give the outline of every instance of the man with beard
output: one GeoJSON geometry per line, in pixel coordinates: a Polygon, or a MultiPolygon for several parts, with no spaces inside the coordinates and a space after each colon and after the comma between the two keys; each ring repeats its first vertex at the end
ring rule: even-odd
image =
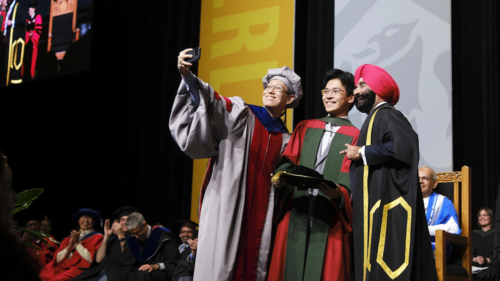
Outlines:
{"type": "Polygon", "coordinates": [[[351,166],[351,185],[353,189],[354,223],[354,249],[355,281],[391,280],[437,280],[436,273],[421,191],[418,178],[418,166],[419,156],[418,137],[404,115],[393,106],[399,101],[399,87],[388,72],[375,65],[366,64],[359,66],[355,73],[355,104],[358,110],[369,115],[361,128],[358,142],[355,146],[346,144],[347,149],[343,151],[353,162],[351,166]]]}
{"type": "Polygon", "coordinates": [[[352,210],[350,202],[350,191],[349,168],[351,161],[339,153],[344,147],[345,142],[355,144],[358,138],[359,130],[353,126],[348,117],[348,113],[354,105],[354,75],[339,69],[333,69],[326,72],[323,83],[322,99],[328,115],[323,118],[303,121],[297,125],[283,155],[273,178],[274,184],[277,188],[279,207],[278,223],[270,267],[268,280],[350,280],[350,261],[352,226],[352,210]],[[307,188],[300,188],[282,180],[280,176],[286,172],[294,173],[297,165],[311,169],[322,175],[324,179],[338,183],[331,186],[325,183],[311,185],[307,188]]]}

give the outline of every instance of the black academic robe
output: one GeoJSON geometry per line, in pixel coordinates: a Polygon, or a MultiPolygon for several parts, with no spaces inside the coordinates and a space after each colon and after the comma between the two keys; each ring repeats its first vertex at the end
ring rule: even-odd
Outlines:
{"type": "Polygon", "coordinates": [[[494,264],[493,260],[494,250],[494,245],[495,229],[490,229],[489,231],[485,232],[480,229],[472,231],[472,247],[471,254],[473,258],[481,256],[485,259],[489,258],[492,263],[486,264],[473,263],[473,266],[482,267],[488,267],[487,269],[483,270],[478,273],[474,275],[474,280],[485,280],[492,281],[496,278],[500,278],[500,272],[494,264]]]}
{"type": "Polygon", "coordinates": [[[368,165],[364,165],[362,160],[353,162],[351,168],[351,187],[353,191],[354,227],[354,252],[355,280],[359,281],[408,280],[437,280],[435,267],[418,176],[419,147],[417,135],[404,115],[389,104],[385,104],[371,111],[360,132],[357,146],[365,146],[365,153],[368,165]]]}
{"type": "Polygon", "coordinates": [[[494,227],[495,231],[494,236],[493,260],[492,262],[496,267],[496,268],[500,269],[500,184],[499,187],[499,191],[497,195],[496,206],[494,227]]]}
{"type": "Polygon", "coordinates": [[[173,275],[172,281],[176,281],[180,278],[182,277],[189,276],[193,277],[194,276],[194,272],[195,262],[193,262],[189,260],[189,256],[191,252],[190,248],[186,248],[180,255],[180,257],[177,266],[173,275]]]}
{"type": "Polygon", "coordinates": [[[143,245],[133,236],[128,237],[124,249],[123,253],[120,258],[121,269],[119,274],[107,274],[109,281],[113,281],[117,280],[124,281],[136,281],[171,280],[173,274],[179,257],[179,255],[175,239],[170,231],[161,227],[155,227],[151,232],[150,236],[143,245]],[[162,262],[165,266],[165,270],[158,270],[150,272],[146,271],[139,271],[138,268],[145,264],[157,264],[162,262]]]}
{"type": "Polygon", "coordinates": [[[119,271],[121,266],[120,262],[120,258],[122,254],[120,243],[118,240],[117,236],[112,236],[109,240],[106,246],[106,255],[104,259],[99,263],[95,262],[95,257],[93,257],[93,263],[91,267],[87,270],[73,279],[71,281],[77,281],[84,280],[88,278],[97,276],[102,270],[105,270],[107,275],[108,274],[112,276],[120,272],[119,271]]]}

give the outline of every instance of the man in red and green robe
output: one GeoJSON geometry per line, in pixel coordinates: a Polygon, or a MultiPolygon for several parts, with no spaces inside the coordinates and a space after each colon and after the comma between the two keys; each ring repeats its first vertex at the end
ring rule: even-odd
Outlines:
{"type": "Polygon", "coordinates": [[[327,72],[324,79],[323,102],[328,115],[323,118],[304,121],[298,124],[284,152],[276,172],[283,171],[293,171],[297,165],[304,166],[322,174],[326,180],[334,181],[337,185],[333,188],[325,184],[319,185],[315,188],[301,189],[285,183],[281,180],[275,183],[277,189],[279,209],[277,217],[278,221],[268,280],[350,280],[350,258],[352,234],[352,210],[350,200],[350,182],[349,169],[351,161],[338,153],[345,148],[345,144],[356,144],[359,130],[352,125],[347,116],[354,103],[353,87],[353,75],[338,69],[334,69],[327,72]]]}

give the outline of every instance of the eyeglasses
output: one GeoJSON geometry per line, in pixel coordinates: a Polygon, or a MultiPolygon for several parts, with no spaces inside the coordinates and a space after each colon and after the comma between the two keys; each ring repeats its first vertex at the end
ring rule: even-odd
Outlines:
{"type": "Polygon", "coordinates": [[[422,181],[422,180],[425,181],[429,182],[435,180],[433,179],[425,176],[423,177],[419,177],[419,180],[422,181]]]}
{"type": "Polygon", "coordinates": [[[180,234],[193,234],[193,231],[181,231],[180,234]]]}
{"type": "Polygon", "coordinates": [[[341,94],[339,93],[345,92],[345,91],[338,88],[334,88],[331,90],[326,88],[321,90],[322,95],[327,95],[332,93],[336,95],[341,94]]]}
{"type": "Polygon", "coordinates": [[[271,85],[268,84],[265,89],[265,90],[270,92],[274,90],[274,92],[279,93],[283,92],[283,91],[287,92],[286,91],[282,86],[278,86],[277,84],[277,86],[271,85]]]}
{"type": "Polygon", "coordinates": [[[479,214],[478,217],[489,217],[489,214],[479,214]]]}

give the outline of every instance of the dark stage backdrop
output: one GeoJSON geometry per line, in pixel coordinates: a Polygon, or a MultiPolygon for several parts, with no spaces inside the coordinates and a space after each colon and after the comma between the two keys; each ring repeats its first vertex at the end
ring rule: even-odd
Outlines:
{"type": "MultiPolygon", "coordinates": [[[[189,217],[191,192],[191,160],[182,153],[172,139],[168,127],[168,120],[174,96],[180,80],[176,67],[176,59],[179,51],[187,47],[198,45],[200,1],[187,0],[183,1],[126,2],[119,4],[100,1],[95,2],[91,70],[84,73],[3,89],[0,95],[0,113],[3,121],[0,141],[9,159],[14,175],[13,188],[18,192],[28,188],[41,187],[47,190],[30,208],[15,216],[23,223],[29,217],[47,215],[55,221],[56,238],[61,239],[76,225],[71,219],[71,213],[82,207],[95,208],[110,218],[115,208],[124,205],[134,205],[140,208],[150,223],[162,222],[176,232],[175,220],[189,217]]],[[[457,171],[463,164],[472,167],[473,213],[483,206],[494,207],[500,175],[499,131],[500,119],[496,114],[500,105],[498,94],[500,8],[497,1],[478,1],[472,5],[464,0],[455,0],[452,7],[453,99],[454,166],[457,171]]],[[[305,99],[294,114],[294,122],[325,115],[319,92],[323,73],[333,66],[333,1],[316,1],[296,0],[296,20],[295,71],[304,78],[305,99]]]]}
{"type": "MultiPolygon", "coordinates": [[[[500,76],[500,38],[500,1],[479,1],[474,3],[464,0],[452,0],[452,64],[453,108],[453,135],[454,145],[453,150],[455,171],[460,169],[464,164],[472,168],[472,211],[475,216],[481,207],[489,207],[494,209],[498,191],[500,179],[500,119],[499,114],[500,105],[499,88],[500,76]]],[[[477,227],[477,217],[474,216],[472,227],[477,227]]]]}

